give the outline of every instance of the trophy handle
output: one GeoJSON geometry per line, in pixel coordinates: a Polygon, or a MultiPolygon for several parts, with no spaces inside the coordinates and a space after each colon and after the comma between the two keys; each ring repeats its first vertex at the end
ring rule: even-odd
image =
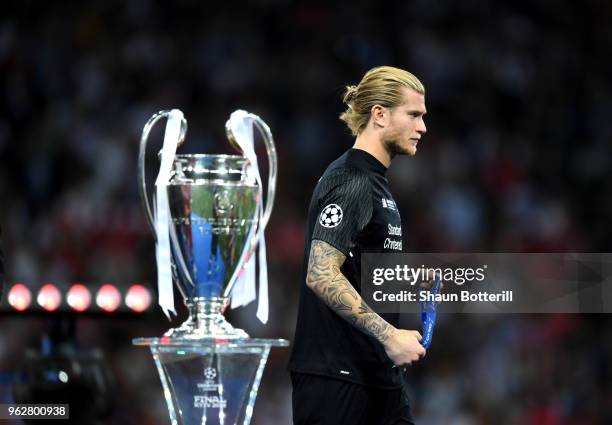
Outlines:
{"type": "MultiPolygon", "coordinates": [[[[147,192],[145,174],[145,161],[146,151],[149,134],[154,125],[162,118],[167,117],[171,110],[162,110],[153,115],[147,122],[144,127],[140,141],[140,145],[138,161],[138,175],[141,201],[144,208],[149,226],[156,240],[157,236],[155,232],[154,220],[147,192]]],[[[187,130],[187,121],[183,118],[181,124],[180,139],[178,145],[179,146],[184,143],[187,130]]]]}
{"type": "MultiPolygon", "coordinates": [[[[275,197],[278,166],[277,154],[272,134],[268,125],[257,115],[248,112],[247,116],[251,117],[265,144],[268,158],[269,168],[267,190],[266,204],[262,218],[257,224],[257,230],[254,236],[243,252],[242,259],[240,263],[240,267],[236,270],[224,292],[224,296],[228,297],[233,287],[240,270],[244,266],[254,253],[259,241],[261,235],[264,231],[268,223],[273,206],[275,197]]],[[[230,143],[239,150],[241,150],[235,139],[228,120],[226,123],[226,134],[230,143]]],[[[263,203],[263,200],[258,201],[263,203]]]]}
{"type": "Polygon", "coordinates": [[[268,223],[272,210],[275,198],[278,164],[277,155],[273,138],[270,128],[260,117],[254,114],[249,114],[253,119],[255,125],[263,139],[264,140],[268,157],[269,167],[268,186],[265,209],[261,220],[258,224],[257,232],[251,244],[251,250],[250,256],[257,246],[261,233],[263,233],[268,223]]]}
{"type": "MultiPolygon", "coordinates": [[[[138,175],[141,201],[146,214],[147,221],[155,239],[157,239],[152,211],[147,193],[145,169],[145,165],[146,151],[149,134],[155,124],[161,119],[168,116],[171,110],[162,110],[153,115],[147,122],[144,127],[140,141],[140,145],[138,161],[138,175]]],[[[170,225],[170,238],[175,254],[175,259],[177,259],[183,273],[187,280],[192,286],[194,285],[188,272],[184,259],[178,246],[178,241],[174,227],[170,225]]],[[[178,146],[182,145],[185,141],[187,130],[187,120],[183,118],[181,124],[180,134],[178,146]]],[[[178,271],[173,263],[172,265],[172,272],[174,277],[178,279],[178,271]]],[[[186,297],[180,285],[179,289],[185,298],[186,297]]]]}

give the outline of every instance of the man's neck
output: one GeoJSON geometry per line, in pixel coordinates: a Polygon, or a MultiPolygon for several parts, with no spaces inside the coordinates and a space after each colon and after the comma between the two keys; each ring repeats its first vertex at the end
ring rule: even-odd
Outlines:
{"type": "Polygon", "coordinates": [[[382,143],[371,135],[364,132],[364,133],[358,135],[353,146],[354,149],[359,149],[364,151],[372,155],[387,168],[390,166],[391,160],[391,156],[382,143]]]}

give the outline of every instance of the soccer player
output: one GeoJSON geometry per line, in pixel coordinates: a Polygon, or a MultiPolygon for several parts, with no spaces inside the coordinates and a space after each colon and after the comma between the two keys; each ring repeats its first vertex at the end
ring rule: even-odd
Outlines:
{"type": "Polygon", "coordinates": [[[302,280],[298,318],[289,366],[293,389],[293,419],[295,425],[395,425],[412,423],[408,398],[402,386],[402,369],[426,355],[419,331],[398,329],[398,314],[378,315],[360,297],[360,255],[366,252],[389,253],[402,251],[401,220],[397,206],[389,190],[385,171],[397,154],[415,156],[419,142],[426,130],[423,118],[426,112],[423,85],[415,76],[404,70],[384,65],[368,71],[357,86],[347,86],[343,100],[348,109],[340,116],[356,138],[354,145],[327,168],[315,188],[309,208],[305,249],[305,270],[302,280]]]}

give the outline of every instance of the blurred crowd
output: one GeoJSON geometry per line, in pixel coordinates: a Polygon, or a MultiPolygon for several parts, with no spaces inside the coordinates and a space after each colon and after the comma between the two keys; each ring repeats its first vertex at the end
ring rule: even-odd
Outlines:
{"type": "MultiPolygon", "coordinates": [[[[279,154],[279,181],[275,208],[267,232],[272,307],[270,325],[253,324],[254,306],[233,312],[234,322],[256,336],[291,338],[295,321],[307,207],[311,191],[327,164],[353,144],[350,134],[338,119],[344,85],[356,84],[365,71],[382,63],[407,68],[426,85],[427,131],[416,157],[395,160],[388,174],[403,221],[405,249],[415,252],[608,252],[612,238],[612,78],[612,4],[607,2],[487,1],[334,2],[262,0],[214,3],[190,0],[161,3],[150,0],[59,2],[20,1],[3,5],[0,26],[0,213],[9,281],[106,281],[155,282],[154,245],[139,202],[136,170],[138,143],[144,122],[159,109],[181,108],[190,124],[184,153],[232,153],[224,135],[224,122],[239,107],[260,115],[272,128],[279,154]]],[[[410,372],[416,416],[421,424],[551,424],[585,425],[612,423],[611,320],[604,316],[474,316],[443,317],[427,359],[410,372]]],[[[160,335],[169,325],[157,314],[144,319],[84,319],[78,324],[82,347],[100,347],[116,377],[119,399],[109,424],[168,424],[157,375],[145,349],[130,346],[131,337],[160,335]]],[[[272,356],[255,413],[255,425],[290,424],[289,378],[284,370],[288,350],[279,349],[272,356]]],[[[46,325],[42,319],[1,317],[0,322],[0,376],[16,367],[26,346],[35,346],[46,325]]],[[[0,401],[9,394],[0,378],[0,401]]],[[[151,142],[161,144],[161,128],[151,142]]],[[[153,153],[148,168],[156,166],[153,153]]]]}

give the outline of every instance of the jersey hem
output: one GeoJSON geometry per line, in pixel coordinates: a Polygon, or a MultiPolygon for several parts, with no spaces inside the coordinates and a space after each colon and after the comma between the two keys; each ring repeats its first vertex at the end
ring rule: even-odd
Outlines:
{"type": "Polygon", "coordinates": [[[401,389],[403,386],[400,384],[371,384],[366,383],[362,380],[356,379],[319,370],[315,370],[307,368],[293,367],[289,366],[288,369],[290,373],[296,373],[320,376],[332,379],[351,383],[366,387],[382,389],[387,390],[394,390],[401,389]]]}

